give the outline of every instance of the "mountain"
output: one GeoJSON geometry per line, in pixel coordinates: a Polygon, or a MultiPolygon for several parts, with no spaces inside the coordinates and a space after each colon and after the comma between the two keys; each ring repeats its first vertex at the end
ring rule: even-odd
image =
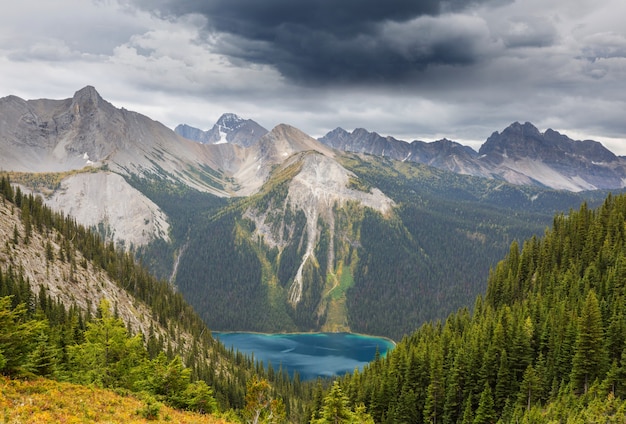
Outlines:
{"type": "Polygon", "coordinates": [[[218,149],[209,149],[178,136],[165,126],[137,113],[117,108],[102,99],[93,87],[88,86],[76,92],[70,100],[25,100],[12,96],[0,99],[0,170],[22,173],[14,175],[14,181],[26,183],[32,176],[24,178],[24,173],[37,173],[39,177],[38,185],[48,203],[76,217],[85,225],[103,227],[102,233],[129,246],[144,245],[155,239],[167,239],[169,226],[166,215],[152,202],[127,183],[126,178],[135,175],[173,181],[197,190],[228,196],[230,191],[228,183],[216,164],[236,154],[218,149]]]}
{"type": "MultiPolygon", "coordinates": [[[[232,143],[202,144],[185,139],[159,123],[137,113],[119,109],[102,99],[92,87],[86,87],[67,100],[26,100],[10,97],[0,100],[0,119],[8,123],[0,128],[0,152],[12,153],[15,164],[0,155],[0,164],[25,193],[40,193],[46,203],[71,215],[140,258],[158,277],[175,285],[210,327],[217,330],[292,331],[353,331],[399,339],[424,322],[441,317],[467,303],[483,290],[486,276],[511,241],[542,233],[556,211],[567,210],[585,201],[594,206],[605,193],[556,191],[534,186],[514,186],[503,181],[458,174],[411,161],[392,160],[387,157],[345,153],[331,147],[286,124],[278,125],[247,148],[232,143]],[[32,166],[28,157],[40,158],[32,166]]],[[[474,158],[477,169],[485,166],[472,150],[450,141],[408,144],[388,138],[389,145],[414,147],[415,152],[402,151],[402,160],[410,153],[436,163],[468,167],[468,160],[474,158]]]]}
{"type": "MultiPolygon", "coordinates": [[[[109,389],[142,400],[143,408],[131,414],[159,416],[161,403],[178,409],[205,413],[244,408],[247,382],[263,382],[294,409],[289,416],[297,422],[306,396],[298,382],[287,383],[284,373],[267,373],[251,359],[228,350],[216,340],[197,314],[172,286],[151,276],[129,253],[101,240],[97,234],[76,223],[74,219],[47,207],[40,198],[24,194],[3,175],[0,179],[0,237],[4,247],[0,253],[0,371],[1,377],[38,379],[34,386],[53,386],[58,384],[41,380],[45,378],[109,389]]],[[[76,413],[61,402],[55,399],[52,405],[41,406],[49,412],[46,421],[58,421],[61,413],[76,413]]],[[[15,416],[20,409],[15,401],[4,397],[0,401],[6,416],[15,416]]],[[[227,422],[196,417],[188,415],[189,422],[227,422]]],[[[40,400],[30,403],[32,415],[37,415],[40,400]]],[[[86,411],[91,409],[83,407],[81,419],[91,420],[86,411]]],[[[84,389],[66,385],[65,389],[80,391],[84,389]]]]}
{"type": "Polygon", "coordinates": [[[500,181],[460,175],[414,163],[393,161],[375,156],[337,155],[337,162],[318,152],[309,150],[295,153],[281,165],[276,166],[258,192],[245,198],[233,199],[227,206],[210,213],[190,218],[189,229],[195,235],[185,239],[186,252],[179,260],[175,283],[209,325],[217,330],[288,331],[351,331],[399,338],[416,328],[416,324],[439,318],[463,305],[482,291],[490,268],[506,250],[511,239],[521,239],[542,233],[555,211],[576,207],[585,200],[595,205],[605,193],[581,194],[510,185],[500,181]]]}
{"type": "Polygon", "coordinates": [[[549,187],[574,191],[585,190],[623,188],[626,180],[626,159],[615,155],[599,143],[591,140],[575,141],[549,128],[545,133],[541,133],[529,122],[524,124],[514,123],[500,133],[495,131],[479,149],[480,160],[492,169],[492,173],[516,184],[542,184],[549,187]]]}
{"type": "MultiPolygon", "coordinates": [[[[361,406],[378,422],[624,422],[626,407],[626,295],[623,282],[626,275],[624,247],[626,238],[622,223],[626,214],[626,195],[617,196],[608,195],[600,207],[592,209],[585,204],[567,215],[557,214],[543,236],[512,243],[506,256],[491,270],[486,291],[475,299],[473,310],[462,308],[438,322],[427,323],[403,340],[388,354],[342,380],[338,388],[327,389],[327,399],[338,389],[345,398],[344,409],[361,406]]],[[[323,409],[318,406],[310,422],[324,413],[323,409]]]]}
{"type": "Polygon", "coordinates": [[[215,144],[230,143],[244,147],[248,147],[256,143],[261,137],[265,135],[268,131],[253,120],[241,118],[235,114],[231,113],[226,113],[221,116],[211,129],[207,131],[203,131],[185,124],[180,124],[175,128],[175,132],[182,137],[205,144],[215,144]]]}
{"type": "Polygon", "coordinates": [[[429,143],[414,141],[409,143],[369,132],[363,129],[356,129],[351,134],[339,127],[319,139],[322,143],[346,151],[378,155],[397,160],[417,162],[462,174],[498,179],[519,185],[532,185],[574,191],[605,189],[620,189],[626,186],[626,159],[615,155],[599,143],[591,140],[575,141],[551,129],[542,134],[530,123],[522,124],[515,122],[501,132],[494,132],[481,147],[478,153],[470,148],[445,139],[429,143]]]}

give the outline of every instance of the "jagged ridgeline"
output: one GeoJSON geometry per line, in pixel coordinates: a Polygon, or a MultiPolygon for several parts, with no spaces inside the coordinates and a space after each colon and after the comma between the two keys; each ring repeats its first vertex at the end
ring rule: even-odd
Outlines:
{"type": "Polygon", "coordinates": [[[0,256],[0,374],[11,377],[44,377],[150,396],[145,408],[154,408],[154,398],[178,409],[189,409],[204,413],[231,409],[244,410],[246,386],[251,378],[270,383],[273,396],[282,399],[291,419],[298,421],[304,412],[306,393],[297,380],[293,381],[281,371],[266,370],[251,359],[227,349],[214,339],[201,318],[170,284],[156,279],[136,262],[133,253],[115,248],[113,242],[103,242],[99,234],[77,224],[75,220],[45,206],[41,197],[24,194],[3,175],[0,181],[0,234],[2,241],[0,256]]]}
{"type": "Polygon", "coordinates": [[[583,203],[579,210],[555,216],[551,227],[542,238],[532,237],[520,245],[514,241],[507,256],[490,273],[486,295],[477,297],[472,314],[465,308],[449,316],[445,321],[427,324],[401,341],[391,353],[341,381],[341,389],[353,406],[363,403],[376,422],[448,423],[537,422],[623,422],[626,415],[626,241],[626,195],[610,196],[595,211],[583,203]]]}

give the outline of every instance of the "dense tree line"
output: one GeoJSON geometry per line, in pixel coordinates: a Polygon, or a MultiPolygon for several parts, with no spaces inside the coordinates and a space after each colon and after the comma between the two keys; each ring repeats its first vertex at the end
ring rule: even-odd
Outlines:
{"type": "Polygon", "coordinates": [[[367,412],[378,422],[427,423],[564,422],[622,422],[626,416],[626,196],[608,196],[599,209],[591,210],[585,203],[576,211],[555,216],[551,227],[542,238],[532,236],[521,246],[513,241],[506,257],[490,271],[486,295],[477,297],[473,312],[464,307],[443,321],[430,322],[402,340],[393,351],[357,372],[342,379],[340,385],[352,406],[364,404],[367,412]]]}
{"type": "Polygon", "coordinates": [[[136,255],[152,273],[159,278],[166,279],[171,276],[173,269],[175,256],[185,245],[195,229],[196,222],[206,217],[209,213],[226,205],[226,200],[207,193],[202,193],[180,183],[175,183],[157,175],[152,175],[141,177],[132,174],[125,176],[128,183],[140,191],[162,209],[168,216],[170,223],[170,243],[160,239],[153,240],[149,245],[136,248],[136,255]]]}

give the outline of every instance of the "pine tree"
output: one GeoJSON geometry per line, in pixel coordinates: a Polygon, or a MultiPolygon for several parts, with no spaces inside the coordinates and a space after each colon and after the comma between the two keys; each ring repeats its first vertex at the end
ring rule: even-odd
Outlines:
{"type": "Polygon", "coordinates": [[[345,423],[349,423],[351,419],[351,412],[349,406],[347,397],[343,393],[339,383],[335,381],[329,393],[324,400],[324,405],[321,414],[321,419],[315,422],[315,424],[321,424],[330,423],[334,424],[345,423]]]}
{"type": "Polygon", "coordinates": [[[537,374],[533,366],[528,366],[524,374],[519,393],[519,398],[518,402],[526,407],[529,411],[533,403],[534,403],[538,396],[540,382],[540,378],[537,374]]]}
{"type": "Polygon", "coordinates": [[[497,410],[501,412],[511,392],[511,382],[510,367],[506,350],[503,349],[500,357],[500,361],[495,389],[495,395],[494,404],[497,410]]]}
{"type": "Polygon", "coordinates": [[[426,403],[424,409],[424,421],[436,424],[437,422],[441,422],[441,417],[443,413],[443,408],[445,393],[444,382],[443,359],[441,349],[435,349],[431,358],[431,365],[430,383],[427,389],[426,403]]]}
{"type": "Polygon", "coordinates": [[[587,393],[590,385],[596,378],[601,377],[606,368],[607,360],[607,355],[604,342],[603,335],[602,319],[598,300],[594,291],[592,289],[588,294],[582,309],[578,325],[578,335],[576,341],[572,363],[571,380],[575,389],[580,392],[587,393]]]}
{"type": "Polygon", "coordinates": [[[51,342],[48,333],[49,329],[44,328],[37,337],[35,348],[29,355],[26,367],[32,372],[37,375],[51,378],[55,375],[58,362],[57,351],[53,344],[51,342]]]}
{"type": "Polygon", "coordinates": [[[480,397],[479,404],[474,417],[473,424],[489,424],[494,423],[498,420],[494,408],[494,404],[491,387],[487,383],[480,397]]]}
{"type": "Polygon", "coordinates": [[[23,374],[27,371],[28,359],[30,354],[34,348],[37,335],[41,334],[45,327],[45,322],[40,320],[26,320],[27,310],[23,303],[18,304],[15,308],[11,308],[12,296],[0,297],[0,355],[2,355],[2,368],[0,368],[0,372],[7,375],[19,375],[23,374]]]}

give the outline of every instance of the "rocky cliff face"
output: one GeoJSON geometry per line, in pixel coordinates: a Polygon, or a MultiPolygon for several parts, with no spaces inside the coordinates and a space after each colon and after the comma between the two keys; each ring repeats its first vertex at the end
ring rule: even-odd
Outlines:
{"type": "Polygon", "coordinates": [[[128,247],[145,245],[156,238],[170,241],[169,230],[170,225],[164,212],[154,203],[137,190],[129,185],[123,177],[111,172],[73,174],[63,180],[59,189],[46,198],[46,203],[55,210],[63,211],[67,215],[72,216],[85,226],[98,228],[105,237],[128,247]]]}
{"type": "MultiPolygon", "coordinates": [[[[158,333],[168,338],[168,333],[159,322],[152,318],[153,314],[147,306],[133,297],[115,283],[105,271],[94,266],[88,260],[83,262],[84,256],[77,250],[72,251],[75,263],[84,263],[86,266],[72,266],[70,262],[58,259],[58,253],[64,240],[63,235],[55,230],[45,238],[38,231],[33,231],[30,242],[26,245],[20,235],[18,243],[0,251],[0,263],[4,267],[10,265],[21,270],[30,283],[31,289],[36,293],[42,285],[50,297],[61,302],[68,308],[75,305],[83,311],[92,310],[104,298],[117,307],[119,315],[130,327],[134,333],[141,332],[148,335],[151,327],[158,333]],[[49,261],[45,246],[49,242],[55,259],[49,261]]],[[[25,229],[19,217],[19,209],[13,208],[6,202],[0,202],[0,239],[8,241],[14,239],[14,228],[21,235],[25,234],[25,229]]]]}

